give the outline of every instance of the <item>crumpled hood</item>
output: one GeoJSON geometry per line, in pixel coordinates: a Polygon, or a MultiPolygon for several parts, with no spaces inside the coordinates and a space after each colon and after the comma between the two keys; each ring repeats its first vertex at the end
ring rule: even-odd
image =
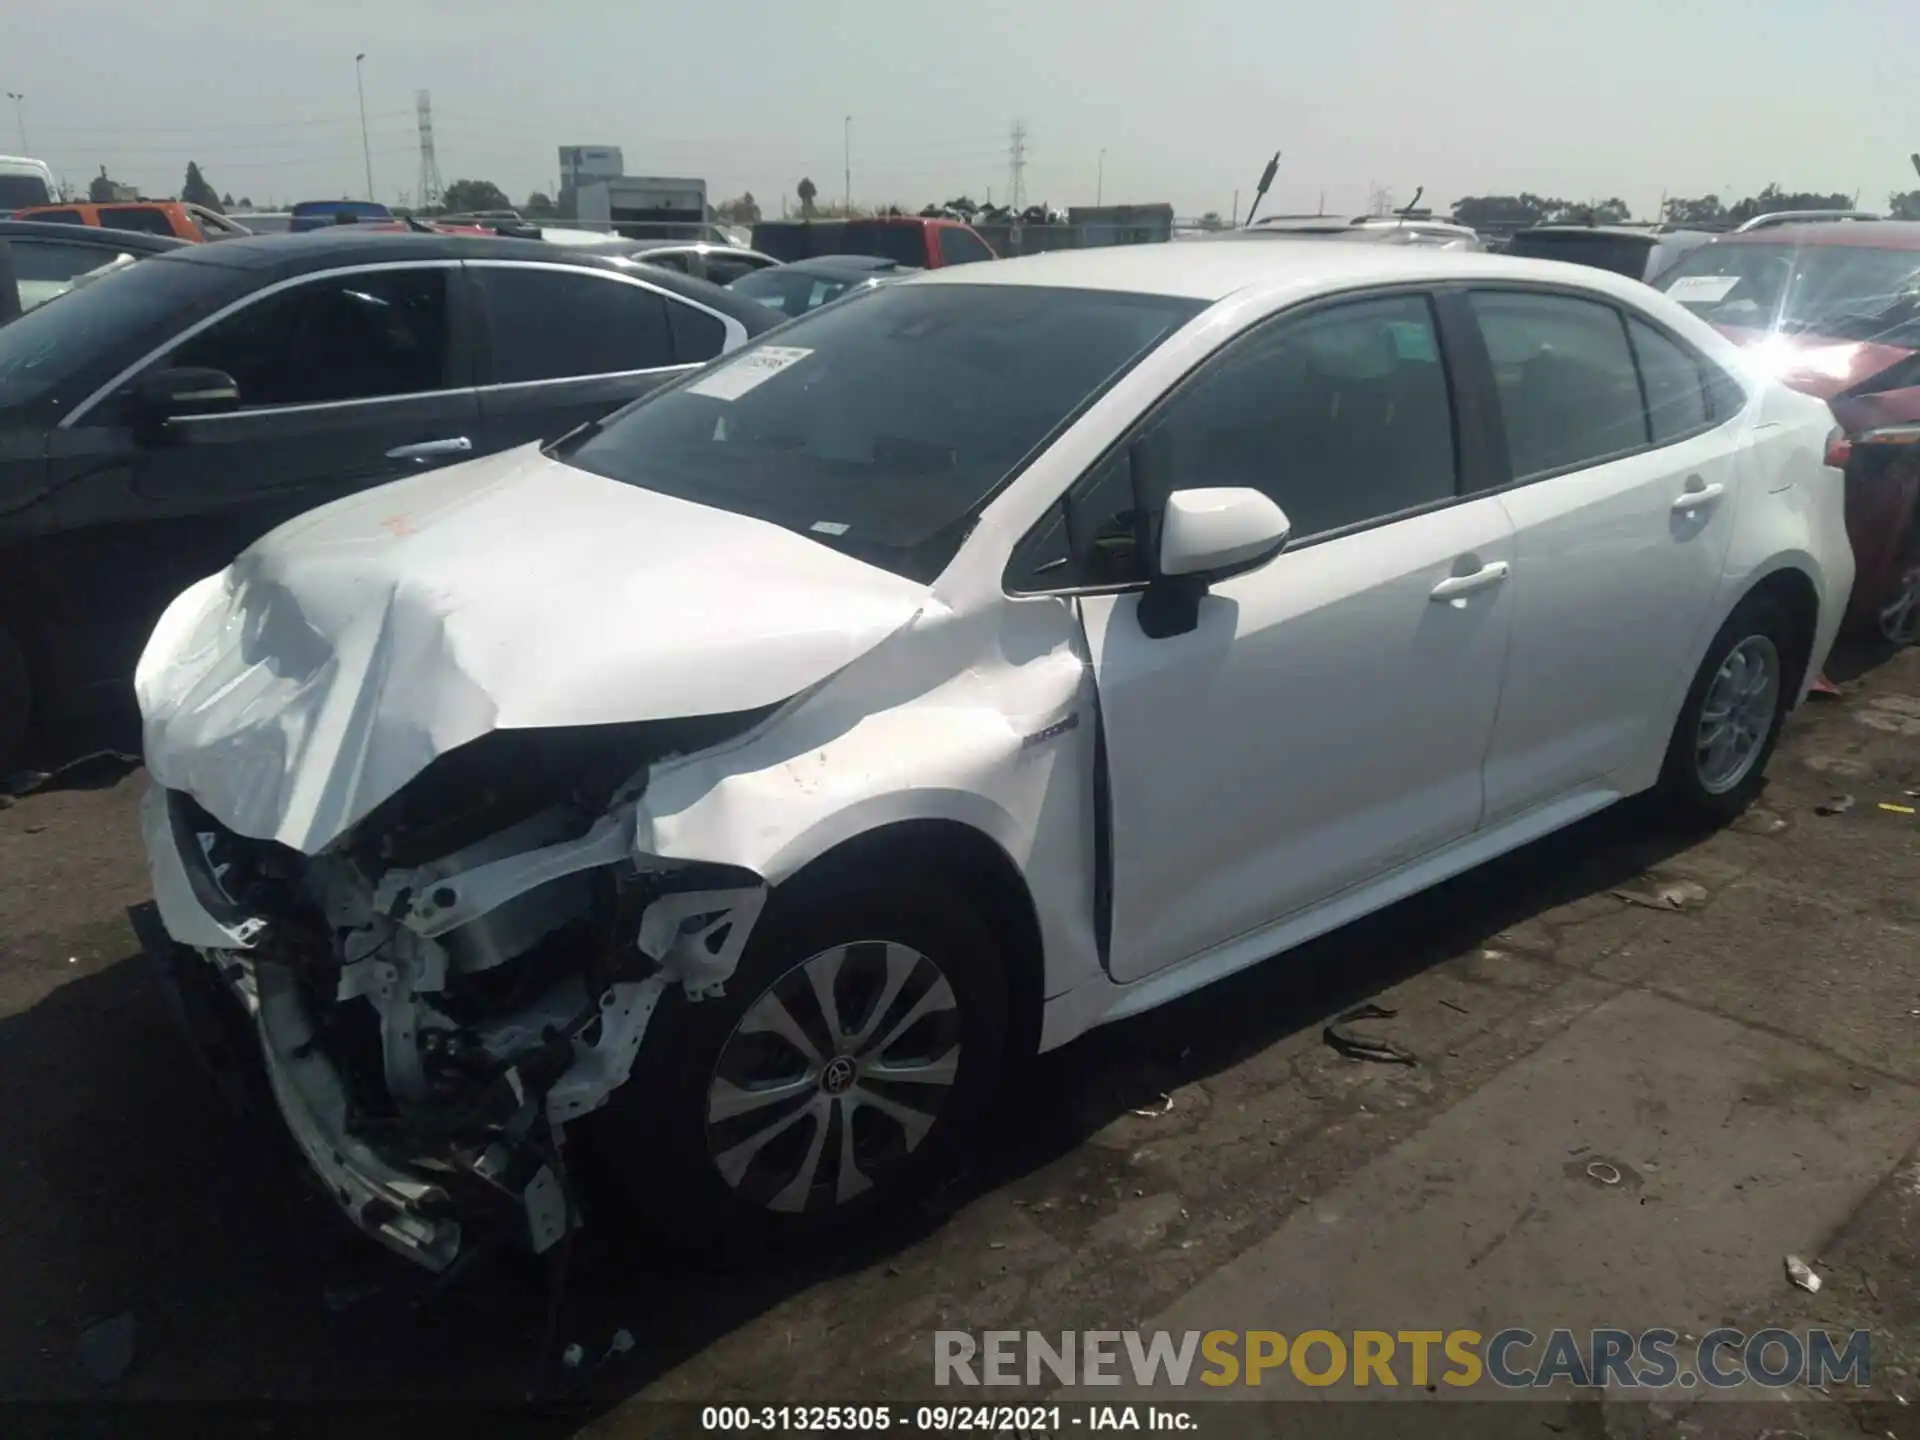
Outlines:
{"type": "Polygon", "coordinates": [[[1865,380],[1910,357],[1911,349],[1865,341],[1841,340],[1809,333],[1782,334],[1767,330],[1718,326],[1723,334],[1747,351],[1754,364],[1768,375],[1795,389],[1827,401],[1865,380]]]}
{"type": "Polygon", "coordinates": [[[926,601],[926,589],[776,526],[615,482],[546,458],[532,446],[352,495],[286,523],[173,602],[155,629],[136,671],[146,762],[158,783],[188,792],[233,831],[315,853],[444,753],[496,729],[579,726],[727,713],[778,703],[831,675],[909,621],[926,601]]]}

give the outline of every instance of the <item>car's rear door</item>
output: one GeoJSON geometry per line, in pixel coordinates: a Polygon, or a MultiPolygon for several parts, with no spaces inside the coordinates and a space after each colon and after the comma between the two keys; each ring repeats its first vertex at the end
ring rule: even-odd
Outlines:
{"type": "Polygon", "coordinates": [[[1629,787],[1649,780],[1666,748],[1679,692],[1703,651],[1733,527],[1742,439],[1716,394],[1733,388],[1710,375],[1710,362],[1636,311],[1592,295],[1508,287],[1472,290],[1462,303],[1484,345],[1488,429],[1505,454],[1500,497],[1515,526],[1514,627],[1508,672],[1487,765],[1487,823],[1491,824],[1588,788],[1629,787]]]}
{"type": "Polygon", "coordinates": [[[126,673],[158,609],[185,584],[224,567],[240,550],[286,519],[340,496],[472,455],[479,432],[456,261],[347,266],[270,285],[193,326],[147,355],[62,429],[57,481],[71,480],[69,527],[86,538],[105,574],[139,575],[143,594],[108,587],[113,674],[126,673]],[[235,378],[241,407],[229,413],[172,420],[157,432],[136,428],[129,396],[142,376],[163,367],[210,367],[235,378]],[[116,565],[111,556],[120,546],[141,563],[116,565]]]}
{"type": "Polygon", "coordinates": [[[479,402],[484,445],[491,450],[553,439],[583,423],[597,419],[721,353],[739,326],[637,275],[611,269],[536,262],[482,260],[466,262],[479,320],[481,379],[479,402]]]}

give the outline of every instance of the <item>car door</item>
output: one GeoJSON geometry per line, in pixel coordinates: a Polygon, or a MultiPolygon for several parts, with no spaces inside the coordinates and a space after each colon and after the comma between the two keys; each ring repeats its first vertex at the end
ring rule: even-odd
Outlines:
{"type": "Polygon", "coordinates": [[[1673,720],[1669,699],[1699,657],[1732,531],[1740,436],[1715,413],[1706,360],[1637,313],[1596,298],[1523,290],[1476,290],[1466,297],[1491,370],[1489,427],[1504,444],[1508,482],[1500,497],[1515,527],[1512,654],[1487,766],[1488,824],[1638,770],[1664,752],[1673,720]]]}
{"type": "Polygon", "coordinates": [[[1427,295],[1399,293],[1343,301],[1272,321],[1230,347],[1168,401],[1146,430],[1156,497],[1174,489],[1249,485],[1273,497],[1293,522],[1289,546],[1266,566],[1215,585],[1190,632],[1157,639],[1143,632],[1126,461],[1116,455],[1090,477],[1065,511],[1076,578],[1090,590],[1079,600],[1097,683],[1109,785],[1112,883],[1111,974],[1126,982],[1260,927],[1470,834],[1482,814],[1481,768],[1499,697],[1511,606],[1503,581],[1512,557],[1511,526],[1497,497],[1466,494],[1480,461],[1469,437],[1457,436],[1448,371],[1427,295]]]}
{"type": "Polygon", "coordinates": [[[728,327],[718,315],[684,301],[634,275],[608,269],[529,262],[467,262],[476,291],[483,338],[483,383],[480,393],[481,424],[490,450],[554,439],[584,422],[598,419],[679,374],[719,354],[727,343],[728,327]]]}
{"type": "Polygon", "coordinates": [[[291,517],[343,495],[472,455],[479,421],[460,315],[457,261],[343,268],[272,285],[192,326],[145,357],[53,433],[50,463],[57,498],[72,505],[71,525],[84,528],[104,572],[139,578],[139,594],[113,586],[110,616],[116,623],[105,673],[125,674],[159,609],[184,585],[218,570],[261,535],[291,517]],[[228,373],[237,383],[240,405],[230,412],[170,420],[160,429],[136,427],[129,395],[143,377],[164,367],[206,367],[228,373]],[[116,546],[126,551],[123,566],[111,560],[116,546]]]}

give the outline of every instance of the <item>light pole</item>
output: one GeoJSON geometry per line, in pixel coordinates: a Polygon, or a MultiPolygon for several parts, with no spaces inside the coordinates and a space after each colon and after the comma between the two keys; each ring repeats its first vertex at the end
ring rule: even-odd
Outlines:
{"type": "Polygon", "coordinates": [[[20,136],[22,155],[27,156],[31,154],[24,123],[23,108],[25,96],[21,93],[15,92],[5,92],[8,98],[14,103],[16,111],[16,118],[20,136]]]}
{"type": "Polygon", "coordinates": [[[1103,147],[1099,150],[1096,185],[1096,209],[1102,205],[1103,192],[1104,164],[1107,149],[1103,147]]]}
{"type": "Polygon", "coordinates": [[[844,173],[843,210],[847,218],[850,218],[851,204],[850,153],[851,115],[845,117],[843,129],[843,155],[844,173]]]}
{"type": "Polygon", "coordinates": [[[364,98],[364,90],[362,66],[366,56],[365,51],[355,55],[356,73],[356,84],[359,103],[359,111],[363,140],[363,158],[365,166],[367,197],[370,202],[374,200],[374,190],[364,98]]]}

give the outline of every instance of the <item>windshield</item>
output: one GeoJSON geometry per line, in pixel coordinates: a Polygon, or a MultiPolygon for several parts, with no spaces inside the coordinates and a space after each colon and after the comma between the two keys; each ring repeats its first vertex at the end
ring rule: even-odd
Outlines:
{"type": "Polygon", "coordinates": [[[0,174],[0,214],[19,209],[50,204],[54,199],[43,178],[37,175],[0,174]]]}
{"type": "Polygon", "coordinates": [[[157,258],[102,275],[36,307],[0,329],[0,413],[78,403],[70,382],[104,383],[117,367],[136,360],[143,346],[157,342],[173,328],[185,324],[228,295],[236,284],[232,274],[216,266],[167,262],[157,258]]]}
{"type": "Polygon", "coordinates": [[[1707,244],[1691,252],[1654,280],[1655,286],[1705,320],[1720,326],[1817,334],[1839,339],[1920,347],[1920,251],[1844,245],[1807,246],[1784,243],[1707,244]]]}
{"type": "Polygon", "coordinates": [[[998,285],[906,284],[880,287],[852,304],[823,308],[671,389],[656,392],[558,455],[569,463],[616,480],[777,524],[897,574],[928,583],[945,568],[986,501],[1060,429],[1150,350],[1205,306],[1191,299],[1097,291],[998,285]]]}
{"type": "Polygon", "coordinates": [[[770,267],[749,273],[732,282],[728,288],[789,316],[800,315],[838,298],[863,280],[848,278],[828,278],[782,267],[770,267]]]}

